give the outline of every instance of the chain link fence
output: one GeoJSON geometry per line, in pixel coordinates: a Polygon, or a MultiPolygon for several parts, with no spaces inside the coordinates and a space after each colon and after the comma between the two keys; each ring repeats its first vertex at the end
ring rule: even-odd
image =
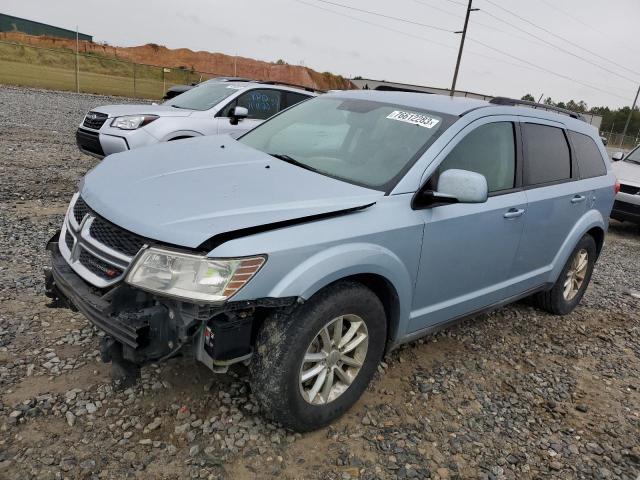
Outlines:
{"type": "Polygon", "coordinates": [[[634,135],[626,135],[624,136],[620,133],[605,132],[601,132],[602,137],[606,140],[606,144],[609,149],[629,150],[633,148],[640,143],[640,130],[634,135]]]}
{"type": "Polygon", "coordinates": [[[0,83],[22,86],[74,91],[89,93],[124,96],[139,98],[160,99],[171,85],[196,83],[222,74],[198,71],[184,68],[163,67],[129,62],[104,56],[87,53],[78,53],[69,49],[52,49],[5,41],[0,41],[0,83]]]}

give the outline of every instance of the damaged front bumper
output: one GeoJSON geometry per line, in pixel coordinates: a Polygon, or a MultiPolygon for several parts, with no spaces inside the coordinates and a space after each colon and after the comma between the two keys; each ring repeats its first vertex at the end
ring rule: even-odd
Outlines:
{"type": "MultiPolygon", "coordinates": [[[[68,308],[79,311],[93,324],[107,335],[103,345],[111,345],[115,342],[119,348],[117,357],[137,365],[170,357],[179,352],[194,357],[216,372],[225,372],[230,364],[249,360],[252,354],[252,346],[258,325],[270,309],[291,306],[296,302],[295,298],[272,299],[268,298],[253,301],[229,302],[218,305],[198,305],[155,295],[130,286],[122,281],[106,289],[96,288],[84,281],[69,265],[60,253],[58,245],[59,232],[49,241],[47,248],[51,255],[51,267],[45,270],[47,296],[52,299],[51,307],[68,308]]],[[[103,359],[109,362],[111,355],[103,351],[103,359]]]]}

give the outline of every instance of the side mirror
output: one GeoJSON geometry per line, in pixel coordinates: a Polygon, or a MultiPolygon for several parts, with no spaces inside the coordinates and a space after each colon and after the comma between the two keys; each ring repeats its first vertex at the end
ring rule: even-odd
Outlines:
{"type": "Polygon", "coordinates": [[[488,195],[488,188],[486,178],[481,174],[465,170],[455,169],[450,169],[442,173],[438,179],[437,190],[436,194],[454,198],[460,203],[483,203],[487,201],[488,195]]]}
{"type": "Polygon", "coordinates": [[[624,157],[624,153],[620,151],[616,151],[612,156],[612,160],[615,161],[619,161],[623,159],[624,157]]]}
{"type": "Polygon", "coordinates": [[[440,174],[437,185],[436,191],[428,190],[421,190],[414,198],[412,204],[412,209],[418,209],[456,203],[483,203],[487,201],[488,195],[488,188],[486,178],[481,174],[465,170],[457,169],[449,169],[440,174]]]}
{"type": "Polygon", "coordinates": [[[242,120],[248,117],[248,109],[244,107],[239,106],[235,106],[231,111],[229,115],[230,115],[230,124],[236,125],[242,120]]]}

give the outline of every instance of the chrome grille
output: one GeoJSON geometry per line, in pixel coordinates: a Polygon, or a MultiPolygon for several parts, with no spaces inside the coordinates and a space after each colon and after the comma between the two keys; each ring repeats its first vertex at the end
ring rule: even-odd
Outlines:
{"type": "Polygon", "coordinates": [[[85,117],[83,122],[83,126],[88,128],[97,130],[101,128],[106,121],[109,115],[103,113],[90,111],[85,117]]]}
{"type": "Polygon", "coordinates": [[[61,241],[59,247],[61,254],[73,269],[86,281],[99,288],[105,288],[122,280],[134,257],[145,244],[145,239],[123,229],[109,222],[92,211],[77,193],[67,213],[61,234],[61,241]]]}

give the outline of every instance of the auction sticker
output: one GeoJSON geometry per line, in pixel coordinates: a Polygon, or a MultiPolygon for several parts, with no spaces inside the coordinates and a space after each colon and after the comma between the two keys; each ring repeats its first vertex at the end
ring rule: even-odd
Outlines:
{"type": "Polygon", "coordinates": [[[432,128],[438,124],[439,120],[434,118],[427,115],[417,113],[401,111],[393,111],[393,112],[386,117],[386,118],[404,122],[409,123],[423,127],[428,128],[432,128]]]}

